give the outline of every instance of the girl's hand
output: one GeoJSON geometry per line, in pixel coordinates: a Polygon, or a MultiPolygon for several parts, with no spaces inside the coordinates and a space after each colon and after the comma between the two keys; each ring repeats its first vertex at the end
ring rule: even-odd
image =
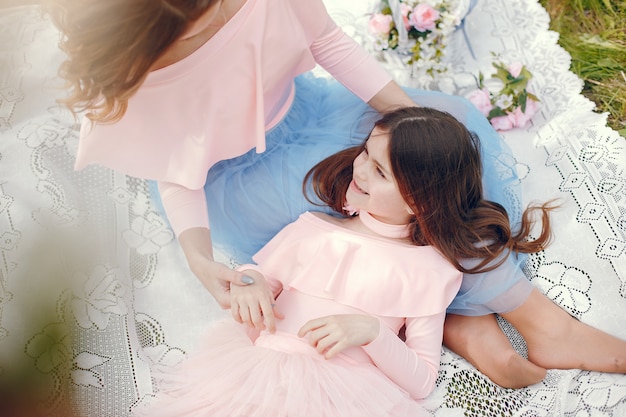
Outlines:
{"type": "Polygon", "coordinates": [[[234,270],[223,264],[209,259],[205,259],[199,262],[203,263],[201,270],[205,271],[199,277],[204,286],[205,286],[223,309],[231,308],[231,292],[232,288],[245,287],[254,283],[253,278],[238,271],[234,270]]]}
{"type": "Polygon", "coordinates": [[[254,279],[254,283],[246,286],[238,286],[232,285],[230,289],[230,298],[231,312],[233,317],[237,322],[245,324],[260,331],[266,329],[273,333],[276,331],[275,318],[281,319],[285,317],[275,308],[275,299],[271,289],[262,274],[253,270],[245,270],[244,274],[254,279]]]}
{"type": "Polygon", "coordinates": [[[320,354],[324,354],[325,359],[329,359],[349,347],[366,345],[374,340],[379,335],[380,327],[379,320],[375,317],[366,315],[354,314],[344,315],[333,315],[311,320],[304,325],[298,332],[298,337],[303,337],[307,335],[311,346],[315,347],[320,354]]]}

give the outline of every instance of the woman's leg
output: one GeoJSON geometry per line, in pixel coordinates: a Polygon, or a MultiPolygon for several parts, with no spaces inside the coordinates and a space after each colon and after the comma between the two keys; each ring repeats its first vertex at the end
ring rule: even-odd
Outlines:
{"type": "Polygon", "coordinates": [[[536,289],[533,290],[527,300],[518,308],[510,312],[500,314],[518,330],[527,343],[529,360],[540,367],[558,369],[579,369],[604,372],[619,373],[626,373],[626,341],[617,338],[581,322],[573,317],[536,289]]]}
{"type": "Polygon", "coordinates": [[[444,329],[444,345],[467,360],[480,371],[497,384],[506,388],[520,388],[540,382],[546,376],[546,370],[532,363],[521,356],[515,351],[509,340],[499,326],[494,315],[478,316],[464,316],[452,314],[447,314],[444,329]]]}

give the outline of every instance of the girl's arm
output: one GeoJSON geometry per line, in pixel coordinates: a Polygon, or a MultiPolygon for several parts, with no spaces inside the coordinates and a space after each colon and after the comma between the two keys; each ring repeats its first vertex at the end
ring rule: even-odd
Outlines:
{"type": "Polygon", "coordinates": [[[402,341],[396,334],[385,325],[381,325],[379,336],[370,343],[362,347],[376,365],[380,369],[393,381],[409,393],[412,398],[418,399],[425,398],[434,390],[440,362],[445,312],[430,316],[407,319],[406,324],[406,342],[402,341]]]}
{"type": "Polygon", "coordinates": [[[406,343],[376,317],[362,314],[330,315],[311,320],[304,324],[297,335],[308,338],[308,343],[328,360],[345,349],[354,346],[359,346],[366,352],[377,367],[395,383],[410,394],[413,399],[425,398],[433,391],[439,368],[445,311],[436,315],[406,320],[406,343]]]}

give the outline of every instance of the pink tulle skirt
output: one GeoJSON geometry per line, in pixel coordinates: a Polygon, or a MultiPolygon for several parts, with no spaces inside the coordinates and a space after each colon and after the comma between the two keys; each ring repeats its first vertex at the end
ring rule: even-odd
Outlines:
{"type": "Polygon", "coordinates": [[[152,402],[134,411],[133,416],[157,417],[161,416],[264,417],[396,417],[419,416],[424,414],[422,407],[371,363],[359,363],[344,355],[326,360],[303,340],[285,333],[263,334],[253,342],[244,328],[231,321],[221,323],[210,331],[210,336],[195,353],[173,370],[156,376],[156,380],[159,391],[152,402]]]}

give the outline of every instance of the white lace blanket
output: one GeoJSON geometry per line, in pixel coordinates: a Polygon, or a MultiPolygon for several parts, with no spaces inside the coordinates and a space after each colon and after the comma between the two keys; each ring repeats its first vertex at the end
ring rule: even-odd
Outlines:
{"type": "MultiPolygon", "coordinates": [[[[68,397],[78,415],[122,417],[152,391],[151,369],[180,362],[210,320],[224,314],[189,271],[172,233],[150,206],[145,183],[96,166],[77,173],[71,169],[77,141],[76,122],[53,101],[60,93],[55,73],[62,57],[56,46],[57,34],[34,7],[0,8],[0,378],[8,379],[26,375],[41,381],[46,409],[53,410],[68,397]]],[[[594,105],[580,95],[582,82],[568,70],[571,57],[557,45],[557,34],[548,30],[549,16],[535,0],[480,0],[464,23],[469,45],[460,30],[453,35],[446,59],[453,69],[448,80],[439,84],[458,94],[479,70],[490,74],[492,52],[498,53],[506,60],[523,62],[534,73],[533,87],[543,106],[528,129],[504,132],[517,160],[526,202],[559,197],[564,207],[554,215],[556,239],[551,247],[530,259],[526,272],[534,284],[582,321],[626,339],[626,140],[605,126],[605,117],[592,112],[594,105]]],[[[524,389],[508,390],[495,386],[458,356],[444,350],[437,390],[424,402],[433,416],[626,416],[626,376],[575,371],[551,371],[543,382],[524,389]]],[[[326,0],[330,10],[347,32],[366,43],[365,15],[370,9],[371,0],[326,0]]],[[[385,64],[401,84],[410,85],[414,82],[402,66],[389,61],[385,64]]],[[[523,342],[503,323],[518,347],[523,351],[523,342]]]]}

